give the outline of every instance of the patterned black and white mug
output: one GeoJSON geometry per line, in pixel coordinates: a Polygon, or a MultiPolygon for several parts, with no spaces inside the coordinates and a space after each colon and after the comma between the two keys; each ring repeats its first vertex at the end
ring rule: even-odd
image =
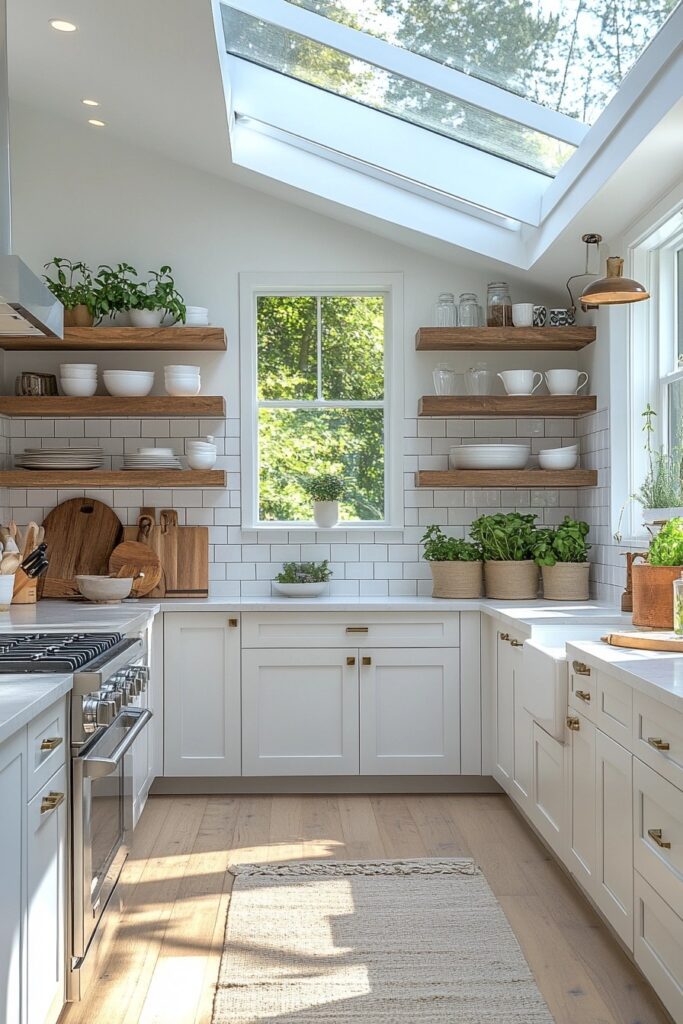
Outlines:
{"type": "Polygon", "coordinates": [[[533,305],[533,327],[545,327],[547,316],[547,308],[542,305],[533,305]]]}

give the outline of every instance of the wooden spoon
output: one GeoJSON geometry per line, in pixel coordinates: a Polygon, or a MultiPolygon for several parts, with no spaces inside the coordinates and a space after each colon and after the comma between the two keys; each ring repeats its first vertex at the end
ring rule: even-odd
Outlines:
{"type": "Polygon", "coordinates": [[[5,575],[10,575],[15,574],[21,563],[21,557],[17,554],[11,554],[11,553],[3,556],[0,562],[0,574],[5,575]]]}

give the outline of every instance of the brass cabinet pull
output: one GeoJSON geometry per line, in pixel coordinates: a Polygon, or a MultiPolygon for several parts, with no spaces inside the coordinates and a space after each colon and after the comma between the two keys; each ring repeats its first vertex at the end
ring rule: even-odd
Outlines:
{"type": "Polygon", "coordinates": [[[661,848],[667,849],[671,849],[671,843],[662,839],[662,829],[648,829],[648,834],[653,841],[661,848]]]}
{"type": "Polygon", "coordinates": [[[580,731],[580,718],[572,716],[568,716],[566,719],[566,724],[569,729],[573,731],[580,731]]]}
{"type": "Polygon", "coordinates": [[[49,737],[42,740],[40,748],[41,751],[52,751],[61,745],[63,741],[63,737],[59,736],[57,737],[49,737]]]}
{"type": "Polygon", "coordinates": [[[510,641],[510,637],[509,633],[499,633],[499,638],[504,641],[510,641]]]}
{"type": "Polygon", "coordinates": [[[65,799],[65,793],[51,792],[46,796],[42,798],[40,809],[40,813],[43,814],[51,811],[57,808],[65,799]]]}
{"type": "Polygon", "coordinates": [[[586,703],[590,703],[591,699],[591,695],[590,692],[582,690],[576,690],[575,694],[578,698],[586,703]]]}
{"type": "Polygon", "coordinates": [[[371,657],[367,656],[363,656],[362,659],[362,665],[365,666],[369,666],[373,663],[371,657]]]}
{"type": "Polygon", "coordinates": [[[352,656],[350,656],[346,658],[346,662],[347,666],[351,667],[355,665],[356,663],[356,658],[352,656]]]}
{"type": "Polygon", "coordinates": [[[514,639],[510,639],[510,643],[512,647],[522,647],[524,643],[514,639]]]}
{"type": "Polygon", "coordinates": [[[370,629],[366,626],[346,626],[346,634],[362,633],[367,634],[370,629]]]}
{"type": "Polygon", "coordinates": [[[592,670],[586,664],[575,659],[572,664],[573,670],[577,675],[590,676],[592,670]]]}
{"type": "Polygon", "coordinates": [[[660,751],[666,751],[670,749],[670,742],[664,741],[658,737],[648,737],[647,741],[649,745],[660,751]]]}
{"type": "Polygon", "coordinates": [[[228,626],[232,628],[236,628],[238,625],[238,619],[232,617],[228,619],[228,626]]]}

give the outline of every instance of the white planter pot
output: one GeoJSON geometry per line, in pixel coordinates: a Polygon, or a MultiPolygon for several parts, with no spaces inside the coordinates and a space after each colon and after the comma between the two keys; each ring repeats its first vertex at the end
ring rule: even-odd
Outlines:
{"type": "Polygon", "coordinates": [[[132,326],[140,328],[150,328],[159,327],[163,318],[164,314],[162,310],[131,309],[129,313],[132,326]]]}
{"type": "Polygon", "coordinates": [[[668,508],[642,509],[642,522],[645,524],[652,524],[658,522],[667,521],[674,518],[683,517],[683,507],[670,507],[668,508]]]}
{"type": "Polygon", "coordinates": [[[339,501],[314,501],[313,505],[314,519],[317,526],[322,529],[326,529],[334,527],[338,523],[339,517],[339,501]]]}

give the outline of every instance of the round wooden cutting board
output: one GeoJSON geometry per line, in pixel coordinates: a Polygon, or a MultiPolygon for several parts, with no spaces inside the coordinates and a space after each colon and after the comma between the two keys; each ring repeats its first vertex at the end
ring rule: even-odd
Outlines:
{"type": "Polygon", "coordinates": [[[49,561],[49,567],[41,582],[41,596],[48,598],[62,598],[79,593],[74,577],[78,574],[89,575],[107,574],[108,561],[113,549],[122,537],[122,525],[118,517],[111,508],[99,501],[87,498],[76,498],[60,503],[48,514],[43,523],[49,561]]]}
{"type": "Polygon", "coordinates": [[[121,577],[134,577],[131,594],[137,597],[142,597],[148,594],[159,584],[162,574],[162,568],[160,558],[149,545],[135,541],[124,541],[113,550],[109,559],[109,572],[121,577]],[[139,577],[140,572],[145,575],[139,577]]]}

